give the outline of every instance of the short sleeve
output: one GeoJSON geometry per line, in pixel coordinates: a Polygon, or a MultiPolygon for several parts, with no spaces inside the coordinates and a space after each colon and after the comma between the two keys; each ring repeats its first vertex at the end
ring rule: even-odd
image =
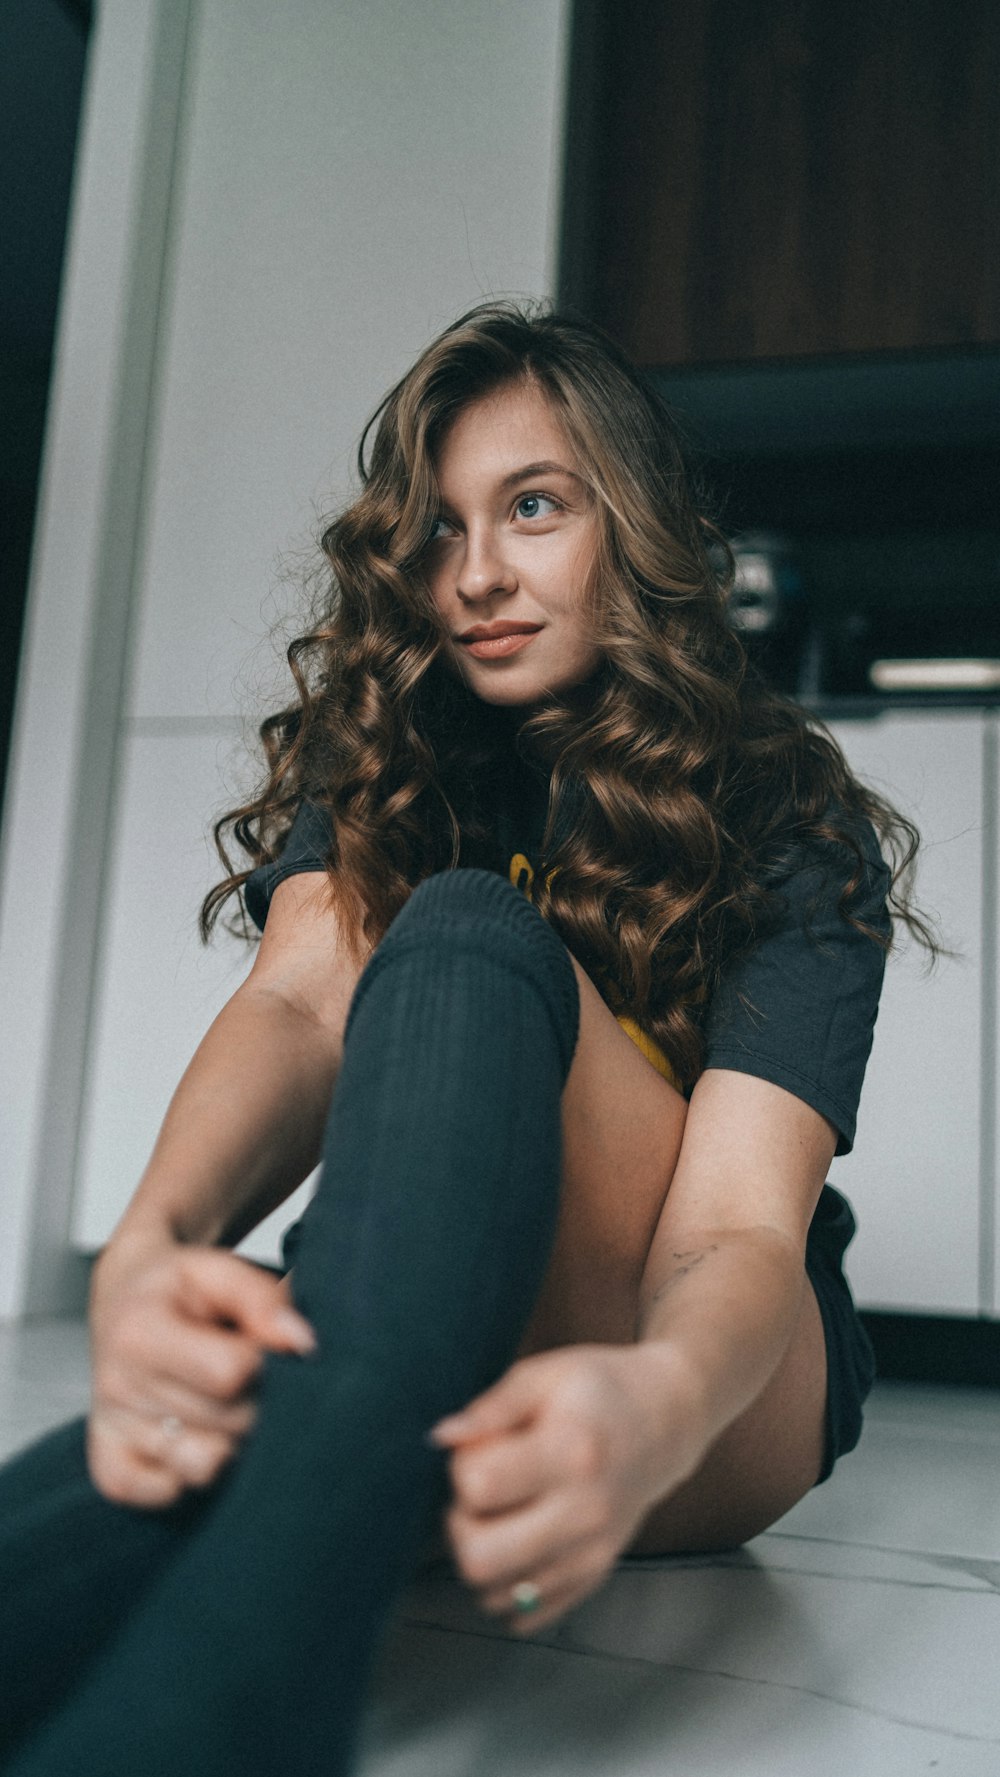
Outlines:
{"type": "MultiPolygon", "coordinates": [[[[778,911],[772,926],[754,949],[734,964],[713,997],[705,1024],[705,1066],[735,1070],[767,1080],[793,1093],[828,1119],[838,1131],[837,1154],[847,1154],[853,1145],[862,1084],[871,1047],[885,964],[885,949],[841,917],[838,900],[857,863],[852,851],[832,843],[803,852],[770,885],[778,893],[778,911]]],[[[891,877],[867,822],[859,835],[865,860],[864,881],[851,902],[851,914],[887,938],[892,930],[885,900],[891,877]]]]}
{"type": "Polygon", "coordinates": [[[259,930],[263,931],[272,895],[280,882],[293,875],[311,871],[326,871],[332,847],[332,830],[328,812],[314,803],[303,802],[298,810],[281,854],[272,862],[257,867],[244,882],[242,891],[247,910],[259,930]]]}

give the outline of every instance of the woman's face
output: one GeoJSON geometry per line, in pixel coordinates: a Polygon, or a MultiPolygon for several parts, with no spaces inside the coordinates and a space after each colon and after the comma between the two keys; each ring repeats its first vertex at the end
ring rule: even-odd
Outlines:
{"type": "Polygon", "coordinates": [[[487,703],[512,707],[530,705],[582,682],[599,664],[603,654],[587,637],[581,601],[595,557],[599,521],[575,455],[546,398],[532,383],[504,388],[462,409],[443,436],[435,464],[441,499],[426,568],[432,599],[451,636],[450,659],[471,690],[487,703]],[[497,631],[524,626],[513,640],[470,640],[469,631],[497,631]]]}

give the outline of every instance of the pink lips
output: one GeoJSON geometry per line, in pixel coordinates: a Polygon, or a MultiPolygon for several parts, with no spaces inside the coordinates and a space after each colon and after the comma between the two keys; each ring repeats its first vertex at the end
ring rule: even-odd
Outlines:
{"type": "Polygon", "coordinates": [[[486,660],[503,657],[518,651],[530,643],[538,633],[538,629],[527,631],[507,631],[509,633],[460,642],[466,650],[477,658],[486,660]]]}

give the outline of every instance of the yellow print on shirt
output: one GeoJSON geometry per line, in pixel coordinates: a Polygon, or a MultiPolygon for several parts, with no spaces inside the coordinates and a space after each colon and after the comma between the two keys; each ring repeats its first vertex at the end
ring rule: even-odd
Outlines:
{"type": "MultiPolygon", "coordinates": [[[[653,1037],[643,1030],[630,1015],[617,1015],[617,1020],[626,1034],[655,1069],[667,1082],[679,1090],[679,1083],[668,1059],[653,1037]]],[[[509,876],[512,885],[525,893],[529,893],[534,880],[534,869],[526,856],[519,852],[510,857],[509,876]]],[[[555,872],[551,872],[547,880],[547,886],[551,884],[555,872]]]]}
{"type": "Polygon", "coordinates": [[[532,888],[534,877],[534,871],[528,859],[522,853],[516,853],[511,858],[509,868],[509,877],[512,884],[521,891],[527,893],[532,888]]]}

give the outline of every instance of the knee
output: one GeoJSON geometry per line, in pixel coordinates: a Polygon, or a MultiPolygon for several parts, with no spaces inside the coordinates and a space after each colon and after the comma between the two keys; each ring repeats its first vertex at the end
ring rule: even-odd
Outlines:
{"type": "Polygon", "coordinates": [[[544,924],[536,910],[523,894],[504,876],[480,868],[461,867],[438,872],[420,881],[388,930],[437,917],[458,918],[470,913],[478,920],[507,916],[544,924]],[[514,908],[523,909],[523,914],[513,912],[514,908]]]}
{"type": "Polygon", "coordinates": [[[408,944],[420,937],[443,944],[448,950],[475,948],[548,957],[551,966],[557,957],[567,972],[573,967],[560,939],[525,896],[504,877],[479,868],[463,867],[437,873],[421,881],[387,930],[380,949],[405,940],[408,944]]]}
{"type": "Polygon", "coordinates": [[[368,980],[393,961],[419,949],[437,956],[441,963],[458,955],[478,954],[529,979],[548,1005],[567,1051],[567,1071],[578,1036],[580,995],[574,965],[562,941],[520,891],[501,875],[476,868],[458,868],[434,874],[420,882],[390,925],[356,986],[355,1003],[363,996],[368,980]]]}

